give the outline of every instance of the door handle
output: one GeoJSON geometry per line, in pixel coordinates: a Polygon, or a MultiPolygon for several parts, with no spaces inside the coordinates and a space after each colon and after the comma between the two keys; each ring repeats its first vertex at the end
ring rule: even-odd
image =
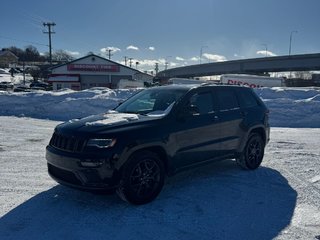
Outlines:
{"type": "Polygon", "coordinates": [[[213,116],[213,121],[216,121],[220,118],[216,115],[213,116]]]}

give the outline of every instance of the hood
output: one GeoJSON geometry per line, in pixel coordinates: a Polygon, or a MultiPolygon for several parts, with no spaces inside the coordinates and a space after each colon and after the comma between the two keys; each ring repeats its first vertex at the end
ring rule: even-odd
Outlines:
{"type": "Polygon", "coordinates": [[[81,119],[74,119],[64,123],[58,126],[56,130],[59,132],[60,130],[66,132],[73,132],[75,131],[93,133],[104,132],[102,131],[117,129],[121,127],[134,125],[145,122],[161,118],[160,116],[148,116],[136,114],[126,113],[121,113],[113,111],[109,111],[108,113],[102,114],[89,116],[81,119]]]}

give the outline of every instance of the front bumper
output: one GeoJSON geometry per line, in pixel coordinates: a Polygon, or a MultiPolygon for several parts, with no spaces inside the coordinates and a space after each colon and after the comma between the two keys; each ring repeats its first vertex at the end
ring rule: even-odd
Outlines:
{"type": "Polygon", "coordinates": [[[64,152],[54,148],[50,146],[47,146],[46,151],[46,156],[48,167],[48,172],[51,177],[60,184],[76,188],[87,190],[106,190],[116,188],[119,182],[119,172],[112,167],[110,163],[111,155],[109,156],[104,155],[103,157],[99,156],[100,155],[90,156],[90,157],[83,154],[77,153],[78,154],[64,152]],[[86,167],[82,165],[88,162],[97,163],[95,167],[86,167]]]}

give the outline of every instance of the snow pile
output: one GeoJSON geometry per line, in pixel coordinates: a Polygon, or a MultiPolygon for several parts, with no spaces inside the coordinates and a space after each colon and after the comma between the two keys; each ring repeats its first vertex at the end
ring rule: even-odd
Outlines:
{"type": "Polygon", "coordinates": [[[33,79],[31,75],[29,74],[25,74],[24,78],[22,73],[14,73],[14,75],[12,78],[10,71],[9,73],[9,69],[4,69],[0,68],[0,82],[9,82],[13,84],[23,84],[24,82],[29,84],[33,79]]]}
{"type": "Polygon", "coordinates": [[[271,126],[284,127],[320,127],[320,89],[314,88],[281,88],[275,87],[273,88],[263,88],[255,90],[257,94],[261,97],[270,110],[270,122],[271,126]]]}
{"type": "MultiPolygon", "coordinates": [[[[55,91],[51,92],[39,91],[25,93],[0,91],[0,116],[21,116],[44,119],[58,120],[65,121],[76,118],[80,118],[95,114],[104,113],[113,108],[138,91],[140,89],[121,89],[113,90],[105,88],[94,88],[87,90],[79,91],[65,90],[55,91]]],[[[276,127],[320,127],[320,89],[314,88],[263,88],[255,90],[270,109],[270,125],[276,127]]]]}
{"type": "Polygon", "coordinates": [[[26,92],[8,92],[0,91],[0,115],[5,116],[12,116],[27,117],[65,121],[70,119],[86,117],[87,116],[106,112],[107,110],[112,109],[139,90],[135,89],[113,90],[106,88],[94,88],[89,90],[77,91],[66,89],[59,91],[48,92],[44,91],[26,92]]]}

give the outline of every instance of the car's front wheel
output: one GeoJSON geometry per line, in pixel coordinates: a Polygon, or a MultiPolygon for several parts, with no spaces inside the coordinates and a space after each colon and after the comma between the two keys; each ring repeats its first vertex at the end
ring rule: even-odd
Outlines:
{"type": "Polygon", "coordinates": [[[243,152],[242,152],[238,158],[236,158],[236,162],[244,169],[251,169],[251,170],[255,169],[259,167],[262,161],[264,154],[264,149],[265,145],[261,135],[260,135],[256,133],[252,133],[249,137],[243,152]]]}
{"type": "Polygon", "coordinates": [[[165,170],[163,163],[160,159],[158,155],[152,152],[148,151],[142,151],[134,154],[130,157],[123,170],[119,188],[117,190],[118,195],[124,200],[130,203],[139,205],[140,204],[144,204],[150,202],[156,198],[160,192],[164,184],[165,170]]]}

